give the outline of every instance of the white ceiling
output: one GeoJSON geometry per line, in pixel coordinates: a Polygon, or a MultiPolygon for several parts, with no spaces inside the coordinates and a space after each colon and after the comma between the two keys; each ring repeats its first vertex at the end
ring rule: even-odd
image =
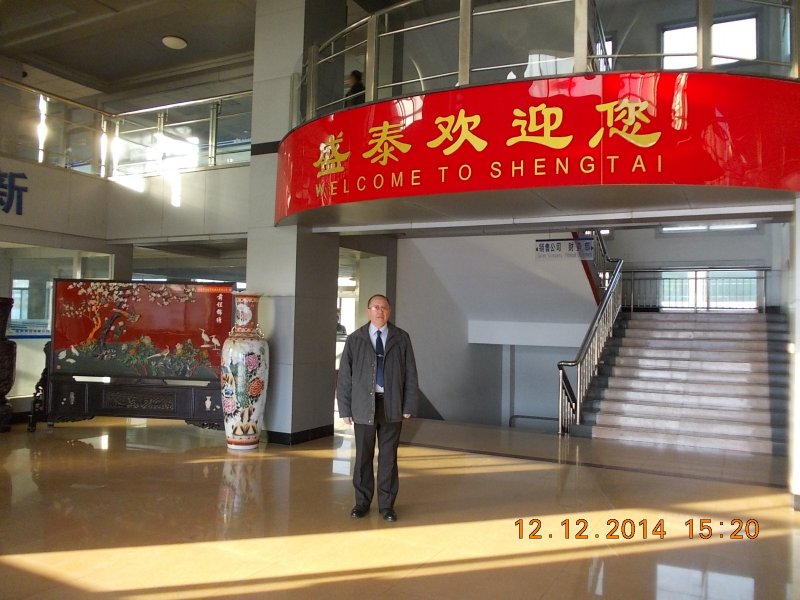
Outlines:
{"type": "Polygon", "coordinates": [[[217,74],[208,81],[219,80],[219,73],[229,71],[250,76],[252,72],[256,0],[0,0],[0,55],[6,59],[3,71],[14,76],[12,64],[18,65],[17,79],[25,80],[23,70],[39,88],[58,83],[41,74],[45,73],[80,86],[68,92],[70,96],[95,89],[111,99],[127,95],[134,89],[140,94],[148,89],[156,90],[168,82],[171,89],[180,89],[184,81],[195,84],[206,75],[217,74]],[[187,39],[188,47],[179,51],[167,49],[160,40],[164,35],[176,35],[187,39]]]}

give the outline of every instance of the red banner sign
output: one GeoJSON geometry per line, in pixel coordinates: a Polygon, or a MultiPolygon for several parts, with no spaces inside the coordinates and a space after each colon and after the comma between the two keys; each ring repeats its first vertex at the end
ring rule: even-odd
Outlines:
{"type": "Polygon", "coordinates": [[[795,117],[800,101],[800,87],[796,82],[725,74],[664,72],[660,73],[619,73],[534,80],[465,88],[385,101],[335,113],[307,124],[290,133],[280,145],[276,213],[276,222],[302,211],[333,205],[380,199],[502,189],[588,185],[659,184],[738,186],[800,191],[800,125],[795,117]]]}

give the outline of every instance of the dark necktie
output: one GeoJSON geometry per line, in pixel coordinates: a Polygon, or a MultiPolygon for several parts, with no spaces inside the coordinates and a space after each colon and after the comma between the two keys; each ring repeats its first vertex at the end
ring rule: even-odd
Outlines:
{"type": "Polygon", "coordinates": [[[384,347],[381,335],[382,334],[381,330],[377,330],[376,350],[377,358],[376,381],[377,386],[384,388],[384,347]]]}

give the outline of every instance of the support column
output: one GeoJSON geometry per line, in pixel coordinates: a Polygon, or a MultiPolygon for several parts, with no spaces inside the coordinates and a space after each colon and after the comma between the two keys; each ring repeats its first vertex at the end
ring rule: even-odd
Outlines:
{"type": "Polygon", "coordinates": [[[511,423],[511,418],[515,413],[515,346],[511,345],[502,345],[502,393],[501,416],[501,426],[506,427],[516,425],[511,423]]]}
{"type": "Polygon", "coordinates": [[[800,510],[800,386],[798,380],[800,369],[800,329],[798,321],[798,308],[800,308],[800,264],[798,252],[800,248],[800,229],[798,221],[798,214],[800,210],[800,196],[795,201],[794,215],[791,224],[790,247],[790,265],[786,272],[791,284],[787,286],[789,293],[787,305],[790,328],[790,337],[793,349],[791,359],[791,378],[788,432],[789,478],[789,487],[794,499],[794,510],[800,510]]]}
{"type": "Polygon", "coordinates": [[[115,247],[113,254],[109,257],[111,262],[109,271],[110,279],[123,280],[131,280],[133,276],[133,245],[119,245],[115,247]]]}
{"type": "MultiPolygon", "coordinates": [[[[293,83],[301,71],[305,33],[316,29],[306,22],[307,17],[327,23],[328,11],[312,10],[319,2],[295,0],[259,0],[256,13],[253,106],[250,212],[247,255],[247,291],[263,295],[258,319],[270,344],[270,377],[268,394],[267,425],[269,441],[288,444],[301,442],[332,434],[335,375],[335,338],[338,259],[338,236],[314,234],[300,226],[274,227],[278,143],[291,127],[293,83]]],[[[330,26],[344,28],[344,21],[330,26]]]]}
{"type": "Polygon", "coordinates": [[[12,264],[11,257],[8,250],[0,250],[0,297],[10,297],[12,292],[12,264]]]}

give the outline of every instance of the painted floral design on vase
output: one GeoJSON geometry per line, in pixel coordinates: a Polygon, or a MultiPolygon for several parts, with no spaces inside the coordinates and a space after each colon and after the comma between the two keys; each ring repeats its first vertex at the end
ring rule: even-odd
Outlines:
{"type": "Polygon", "coordinates": [[[265,339],[256,321],[259,296],[239,293],[234,295],[235,315],[234,327],[223,345],[221,371],[222,403],[227,444],[228,448],[236,450],[248,450],[257,448],[259,443],[263,426],[268,378],[269,349],[265,339]]]}

